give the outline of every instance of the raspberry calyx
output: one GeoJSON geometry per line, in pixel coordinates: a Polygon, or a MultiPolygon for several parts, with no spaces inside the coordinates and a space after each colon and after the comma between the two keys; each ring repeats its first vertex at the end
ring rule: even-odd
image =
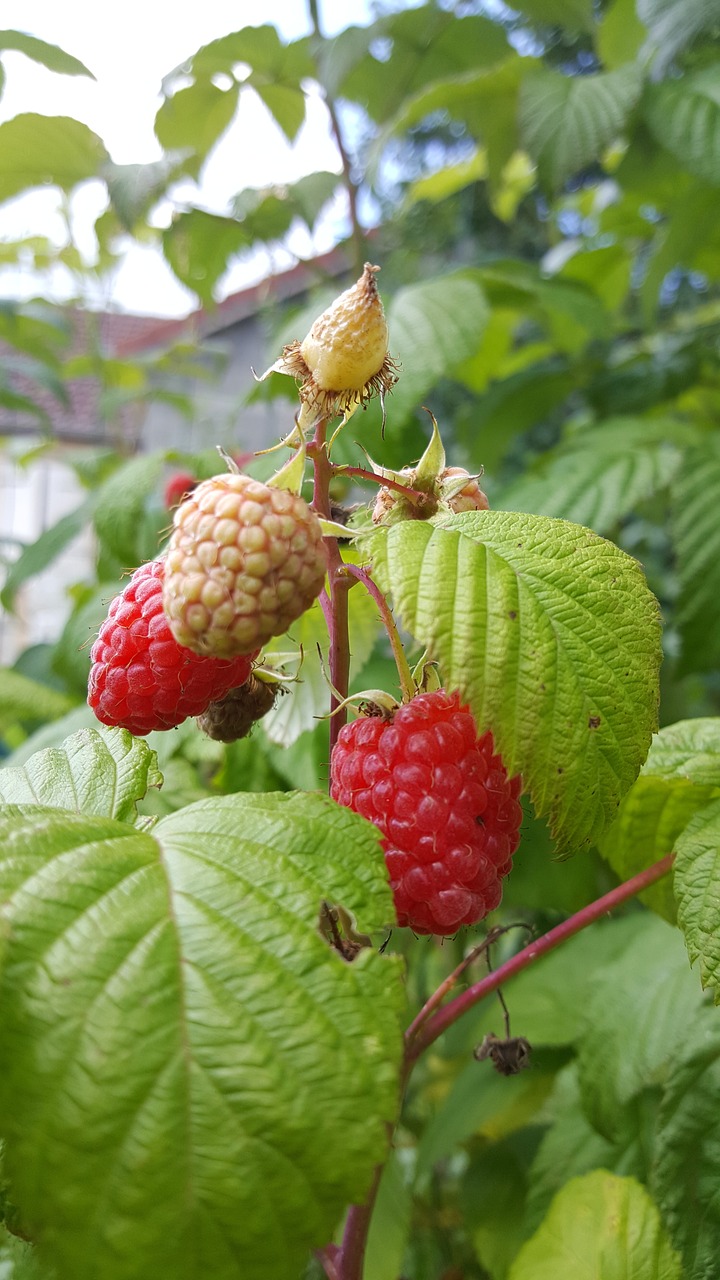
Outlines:
{"type": "Polygon", "coordinates": [[[364,715],[342,728],[331,758],[331,797],[373,822],[383,834],[383,845],[399,924],[422,934],[448,934],[462,925],[473,925],[500,904],[503,878],[510,872],[523,814],[518,800],[522,778],[509,778],[489,731],[478,738],[476,722],[458,693],[441,690],[418,695],[399,708],[391,719],[364,715]]]}
{"type": "Polygon", "coordinates": [[[136,570],[122,592],[114,598],[91,651],[92,668],[89,679],[88,703],[102,723],[127,729],[137,737],[153,731],[174,728],[189,717],[201,715],[210,704],[249,678],[256,653],[225,661],[199,656],[178,644],[171,634],[162,606],[162,590],[165,565],[161,558],[145,564],[136,570]]]}

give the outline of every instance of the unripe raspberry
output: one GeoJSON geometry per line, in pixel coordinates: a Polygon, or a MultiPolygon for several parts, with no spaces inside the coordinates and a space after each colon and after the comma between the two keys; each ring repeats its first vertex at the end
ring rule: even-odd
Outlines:
{"type": "Polygon", "coordinates": [[[441,499],[443,494],[452,491],[452,496],[446,497],[447,504],[454,513],[459,513],[474,510],[489,510],[489,502],[485,493],[481,490],[476,477],[472,476],[463,468],[454,466],[445,468],[439,477],[441,499]],[[459,491],[456,487],[461,477],[466,477],[467,481],[459,491]]]}
{"type": "Polygon", "coordinates": [[[385,524],[401,520],[429,519],[443,509],[458,513],[471,510],[489,510],[489,503],[487,497],[478,484],[477,477],[473,476],[462,467],[444,467],[437,475],[423,476],[418,474],[418,468],[405,468],[394,474],[395,478],[414,490],[425,495],[425,502],[411,502],[395,489],[380,487],[372,509],[372,519],[375,524],[385,524]]]}
{"type": "Polygon", "coordinates": [[[248,736],[255,724],[271,710],[275,701],[275,689],[252,674],[241,687],[230,691],[222,698],[211,703],[207,710],[197,719],[198,727],[213,740],[230,743],[248,736]]]}
{"type": "Polygon", "coordinates": [[[162,608],[162,583],[165,566],[163,560],[155,560],[137,569],[121,593],[114,598],[91,651],[92,668],[89,679],[88,703],[102,723],[125,728],[138,737],[155,730],[167,730],[204,711],[209,704],[248,679],[255,653],[228,662],[199,656],[178,645],[171,634],[162,608]]]}
{"type": "Polygon", "coordinates": [[[323,588],[326,571],[326,555],[320,521],[302,498],[285,489],[269,486],[245,475],[223,474],[202,482],[175,514],[173,534],[168,545],[163,607],[176,642],[200,654],[226,658],[255,651],[273,636],[283,634],[309,607],[323,588]]]}
{"type": "Polygon", "coordinates": [[[458,695],[441,690],[419,695],[398,709],[390,720],[381,716],[361,717],[342,729],[331,757],[331,796],[373,822],[384,835],[383,845],[399,924],[420,933],[444,934],[477,922],[501,903],[503,877],[509,873],[518,843],[522,810],[517,799],[522,785],[519,777],[509,779],[489,732],[478,738],[475,720],[458,695]]]}

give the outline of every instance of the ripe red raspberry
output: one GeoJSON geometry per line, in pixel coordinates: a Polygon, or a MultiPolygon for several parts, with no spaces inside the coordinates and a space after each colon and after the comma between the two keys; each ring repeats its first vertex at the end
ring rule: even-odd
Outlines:
{"type": "Polygon", "coordinates": [[[164,591],[164,608],[175,640],[197,653],[226,658],[256,650],[272,636],[283,634],[309,607],[323,588],[326,571],[326,555],[320,521],[302,498],[284,489],[269,486],[242,474],[224,474],[202,482],[175,514],[173,531],[168,547],[164,591]]]}
{"type": "Polygon", "coordinates": [[[164,503],[167,510],[171,510],[180,505],[183,501],[194,489],[198,482],[195,476],[187,472],[180,472],[172,475],[167,481],[164,492],[164,503]]]}
{"type": "Polygon", "coordinates": [[[502,896],[501,879],[510,872],[523,812],[517,798],[521,789],[520,776],[509,779],[489,732],[478,738],[476,725],[469,708],[461,703],[459,694],[443,690],[419,695],[396,711],[391,721],[378,717],[361,717],[342,728],[331,758],[331,797],[373,822],[380,829],[399,923],[421,933],[447,934],[462,925],[474,924],[499,905],[502,896]]]}
{"type": "Polygon", "coordinates": [[[174,727],[189,717],[201,715],[212,702],[249,679],[254,654],[226,661],[199,656],[182,647],[173,639],[162,608],[163,560],[155,560],[138,568],[121,594],[115,597],[91,651],[92,667],[89,680],[88,701],[101,723],[126,728],[136,736],[174,727]]]}

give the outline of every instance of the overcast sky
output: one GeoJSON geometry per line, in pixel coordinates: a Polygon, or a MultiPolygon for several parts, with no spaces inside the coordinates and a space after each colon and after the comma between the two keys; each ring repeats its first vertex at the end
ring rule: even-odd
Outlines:
{"type": "MultiPolygon", "coordinates": [[[[307,0],[204,0],[192,7],[153,0],[126,0],[109,8],[92,0],[2,0],[2,24],[55,43],[82,60],[97,78],[57,76],[14,52],[2,56],[8,75],[0,106],[0,121],[25,111],[74,116],[98,132],[116,163],[149,163],[161,154],[152,130],[162,77],[206,42],[246,25],[273,22],[288,40],[308,31],[307,0]]],[[[317,169],[340,169],[323,104],[310,97],[307,122],[292,148],[254,94],[242,96],[238,118],[205,167],[199,201],[209,209],[224,213],[227,200],[240,189],[290,181],[317,169]]],[[[177,283],[157,252],[135,247],[96,303],[157,315],[183,314],[196,305],[196,298],[177,283]]],[[[62,235],[55,192],[41,191],[0,204],[0,241],[33,234],[62,235]]],[[[65,272],[44,282],[7,268],[0,272],[0,296],[32,296],[40,291],[60,299],[74,288],[65,272]]],[[[327,35],[353,23],[367,24],[372,18],[372,0],[320,0],[321,18],[327,35]]],[[[92,222],[105,205],[99,183],[84,186],[74,201],[76,235],[81,246],[90,249],[92,222]]],[[[223,281],[223,294],[260,279],[273,264],[266,254],[238,264],[223,281]]],[[[342,230],[340,208],[312,243],[305,234],[294,245],[301,255],[325,250],[342,230]]],[[[274,265],[284,266],[291,260],[281,254],[274,265]]]]}

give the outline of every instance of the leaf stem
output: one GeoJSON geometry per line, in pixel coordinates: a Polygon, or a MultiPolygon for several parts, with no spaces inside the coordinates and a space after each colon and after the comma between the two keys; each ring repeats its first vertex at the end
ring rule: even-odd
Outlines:
{"type": "MultiPolygon", "coordinates": [[[[329,634],[329,663],[332,688],[330,706],[330,747],[331,751],[347,718],[347,709],[341,705],[347,697],[349,684],[350,652],[348,610],[348,595],[351,584],[344,572],[345,567],[336,537],[326,537],[324,541],[327,549],[329,591],[321,593],[321,602],[329,634]]],[[[311,505],[316,512],[327,519],[331,518],[329,487],[335,469],[329,459],[326,446],[327,418],[317,422],[314,440],[307,450],[313,462],[313,497],[311,505]]]]}
{"type": "Polygon", "coordinates": [[[387,488],[402,495],[411,505],[421,506],[429,501],[429,495],[421,490],[415,489],[391,478],[382,475],[362,468],[348,465],[340,465],[336,467],[336,474],[347,475],[368,480],[382,487],[387,488]]]}
{"type": "Polygon", "coordinates": [[[384,625],[389,637],[398,672],[401,689],[405,700],[410,701],[417,691],[392,612],[385,597],[366,570],[348,563],[338,573],[345,578],[353,577],[362,583],[377,605],[384,625]]]}
{"type": "Polygon", "coordinates": [[[416,1018],[406,1034],[406,1061],[409,1066],[445,1031],[470,1009],[516,974],[611,910],[638,894],[670,872],[674,856],[672,852],[645,870],[582,909],[540,938],[525,947],[498,969],[471,986],[418,1026],[416,1018]]]}

